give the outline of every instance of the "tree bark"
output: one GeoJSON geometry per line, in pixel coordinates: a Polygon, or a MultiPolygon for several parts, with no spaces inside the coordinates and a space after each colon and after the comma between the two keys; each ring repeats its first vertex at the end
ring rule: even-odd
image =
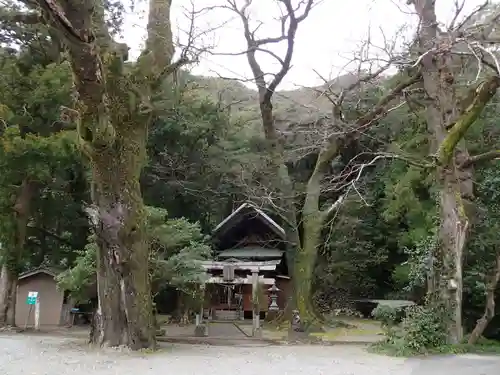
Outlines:
{"type": "Polygon", "coordinates": [[[0,327],[15,327],[15,317],[17,280],[17,272],[12,272],[6,264],[3,264],[1,268],[0,283],[0,327]]]}
{"type": "MultiPolygon", "coordinates": [[[[354,130],[340,136],[333,136],[326,140],[321,148],[312,173],[307,183],[305,194],[305,199],[302,209],[302,246],[297,248],[294,272],[295,295],[301,320],[305,325],[317,319],[312,298],[312,287],[314,268],[316,264],[318,249],[322,243],[321,233],[325,224],[343,201],[345,195],[341,195],[331,207],[325,210],[321,210],[320,205],[321,192],[323,179],[328,170],[330,162],[338,155],[348,139],[355,140],[362,134],[354,130]]],[[[418,71],[395,86],[388,94],[384,95],[372,109],[357,119],[352,127],[354,129],[361,129],[373,124],[386,113],[387,105],[400,95],[408,87],[412,85],[420,79],[418,71]]],[[[334,117],[334,121],[343,121],[334,117]]],[[[363,169],[361,169],[357,178],[361,175],[363,169]]]]}
{"type": "Polygon", "coordinates": [[[27,227],[31,212],[31,205],[36,189],[36,184],[27,177],[21,184],[13,209],[13,219],[15,231],[13,242],[4,245],[4,261],[1,268],[0,289],[0,326],[15,326],[15,312],[17,296],[17,289],[18,275],[20,271],[20,262],[23,254],[24,246],[26,241],[27,227]]]}
{"type": "MultiPolygon", "coordinates": [[[[114,50],[115,43],[107,35],[102,12],[91,13],[93,0],[68,2],[65,12],[70,24],[67,28],[72,35],[68,36],[67,42],[79,97],[78,131],[82,150],[90,160],[93,183],[93,220],[98,248],[97,264],[98,307],[94,315],[90,341],[103,346],[115,346],[124,345],[136,350],[147,347],[155,348],[151,292],[148,271],[149,249],[145,232],[145,216],[139,183],[139,178],[145,159],[145,147],[148,119],[136,115],[137,108],[127,108],[122,97],[128,93],[120,91],[129,88],[118,85],[122,72],[118,67],[123,63],[122,56],[114,50]],[[109,94],[120,108],[110,107],[109,94]],[[106,47],[99,50],[97,43],[102,44],[106,47]],[[105,71],[109,73],[107,83],[105,71]],[[111,89],[108,94],[107,84],[111,89]]],[[[62,19],[61,15],[53,15],[62,19]]]]}
{"type": "Polygon", "coordinates": [[[61,33],[68,50],[78,96],[77,111],[70,111],[76,124],[81,148],[90,161],[93,179],[93,207],[89,211],[95,227],[98,248],[97,257],[98,307],[94,315],[90,338],[93,343],[112,346],[125,345],[134,350],[146,347],[155,347],[155,331],[152,307],[151,285],[148,272],[149,250],[145,230],[145,215],[139,182],[140,174],[145,161],[147,130],[153,108],[149,98],[172,70],[170,66],[179,67],[181,63],[171,64],[174,49],[169,19],[171,0],[150,0],[150,6],[146,49],[130,73],[123,68],[128,51],[113,41],[108,32],[104,16],[104,3],[99,0],[69,0],[60,4],[53,0],[37,0],[44,11],[50,15],[52,25],[61,33]]]}
{"type": "Polygon", "coordinates": [[[476,344],[491,320],[495,317],[495,293],[498,285],[500,281],[500,253],[496,259],[496,264],[490,281],[486,285],[486,297],[485,310],[483,316],[477,321],[476,325],[471,334],[468,341],[468,344],[472,345],[476,344]]]}
{"type": "Polygon", "coordinates": [[[148,271],[149,247],[146,239],[145,228],[146,218],[140,191],[139,178],[144,160],[144,144],[146,140],[146,130],[140,127],[117,127],[115,146],[95,155],[91,159],[94,183],[93,200],[97,209],[96,236],[99,249],[97,261],[97,271],[99,306],[96,313],[91,341],[100,345],[118,346],[126,345],[134,350],[155,346],[154,324],[150,281],[148,271]]]}
{"type": "Polygon", "coordinates": [[[337,142],[333,140],[325,148],[320,151],[313,172],[308,181],[306,188],[306,195],[302,210],[302,246],[297,249],[294,272],[295,294],[296,302],[302,324],[306,327],[312,324],[317,318],[312,299],[312,288],[314,269],[316,264],[318,249],[321,243],[321,233],[326,220],[328,216],[320,208],[321,183],[329,163],[338,152],[339,148],[337,142]]]}
{"type": "MultiPolygon", "coordinates": [[[[461,268],[463,257],[463,246],[459,249],[457,243],[460,227],[465,225],[467,219],[463,204],[463,194],[458,177],[458,172],[455,165],[455,150],[460,138],[447,151],[447,158],[439,167],[437,173],[438,182],[440,186],[440,213],[441,223],[439,231],[439,239],[438,254],[433,254],[443,268],[434,275],[442,275],[435,281],[438,288],[436,299],[442,301],[448,309],[454,316],[449,323],[449,343],[458,343],[463,335],[462,329],[461,312],[462,281],[461,268]]],[[[421,59],[424,88],[429,99],[426,109],[426,116],[429,129],[433,134],[434,142],[434,150],[439,153],[442,149],[442,145],[447,135],[447,127],[452,124],[458,116],[458,111],[453,74],[450,68],[453,63],[449,54],[445,53],[439,55],[431,51],[440,43],[440,34],[437,21],[434,2],[427,0],[415,0],[415,8],[421,20],[419,32],[419,53],[425,56],[421,59]]],[[[467,153],[462,144],[459,152],[467,153]]]]}
{"type": "Polygon", "coordinates": [[[463,340],[462,313],[462,269],[464,250],[471,214],[467,209],[467,202],[473,201],[473,172],[472,165],[467,163],[469,156],[463,140],[465,135],[499,87],[499,77],[493,77],[481,83],[475,91],[472,103],[463,110],[459,107],[456,95],[455,80],[453,68],[455,64],[447,40],[452,36],[443,35],[439,29],[435,9],[435,0],[411,0],[420,19],[419,36],[419,60],[423,68],[422,73],[424,88],[429,100],[426,110],[426,116],[429,129],[433,134],[437,166],[437,179],[440,191],[440,213],[439,244],[434,255],[440,268],[435,270],[437,291],[433,295],[436,301],[444,304],[451,316],[448,322],[448,342],[453,345],[463,340]]]}

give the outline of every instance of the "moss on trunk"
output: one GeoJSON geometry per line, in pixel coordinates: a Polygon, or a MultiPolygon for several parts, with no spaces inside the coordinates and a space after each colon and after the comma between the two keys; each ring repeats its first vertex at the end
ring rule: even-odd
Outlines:
{"type": "Polygon", "coordinates": [[[305,200],[302,211],[303,218],[302,233],[302,244],[297,250],[294,266],[293,278],[296,306],[303,324],[306,328],[315,326],[318,320],[312,299],[312,288],[314,269],[316,264],[318,248],[321,246],[321,234],[324,223],[327,216],[320,209],[321,183],[326,169],[330,161],[337,153],[339,148],[337,142],[332,140],[320,153],[316,162],[315,168],[308,181],[305,200]]]}
{"type": "Polygon", "coordinates": [[[441,300],[444,304],[451,315],[451,319],[448,325],[449,337],[449,342],[453,344],[460,343],[463,337],[462,318],[462,296],[463,292],[462,269],[465,240],[468,230],[468,220],[463,207],[461,192],[454,168],[446,167],[441,172],[440,210],[441,224],[439,233],[440,237],[439,253],[442,267],[439,273],[439,292],[441,300]]]}
{"type": "Polygon", "coordinates": [[[437,153],[437,157],[439,165],[445,165],[451,161],[455,150],[458,144],[464,137],[469,128],[472,126],[482,112],[486,105],[495,94],[500,85],[500,77],[494,76],[483,82],[477,87],[474,99],[464,112],[454,124],[444,139],[440,144],[437,153]]]}
{"type": "Polygon", "coordinates": [[[116,138],[113,146],[93,155],[91,160],[94,185],[93,198],[98,214],[96,229],[98,248],[98,283],[99,305],[96,322],[91,341],[103,345],[126,345],[133,349],[150,348],[155,346],[155,334],[150,283],[148,271],[149,251],[145,230],[146,217],[141,195],[139,180],[145,157],[146,130],[141,127],[123,125],[116,128],[116,138]]]}
{"type": "Polygon", "coordinates": [[[317,189],[319,192],[319,184],[309,181],[306,198],[303,209],[302,244],[297,250],[294,266],[293,278],[296,307],[299,312],[301,320],[305,327],[309,326],[314,323],[317,319],[313,305],[312,296],[312,291],[313,275],[317,257],[317,253],[321,238],[321,231],[323,223],[321,219],[321,213],[319,210],[319,194],[315,194],[317,189]]]}
{"type": "Polygon", "coordinates": [[[53,26],[61,33],[68,48],[78,98],[75,118],[81,149],[90,160],[93,177],[93,217],[98,246],[97,262],[99,305],[94,317],[90,341],[104,345],[126,345],[133,349],[155,346],[154,324],[150,281],[148,271],[149,248],[145,232],[145,215],[139,183],[140,174],[145,160],[147,129],[154,109],[150,100],[173,69],[179,67],[180,63],[170,65],[174,50],[170,25],[170,0],[150,0],[147,47],[131,71],[125,69],[124,62],[127,58],[127,47],[113,41],[105,21],[104,2],[97,0],[69,0],[56,7],[44,2],[39,3],[54,22],[53,26]]]}
{"type": "Polygon", "coordinates": [[[447,323],[448,329],[448,342],[452,344],[460,342],[463,336],[462,321],[462,273],[463,253],[468,231],[469,219],[465,204],[466,200],[473,200],[472,168],[464,162],[469,158],[465,145],[461,144],[466,133],[477,119],[488,102],[495,94],[500,84],[499,77],[493,76],[483,82],[477,87],[470,103],[462,112],[456,96],[455,74],[459,72],[454,70],[457,65],[456,57],[448,51],[438,48],[448,36],[439,30],[434,2],[412,2],[420,19],[418,55],[428,50],[420,59],[424,88],[430,101],[426,108],[426,116],[428,127],[434,136],[434,149],[436,153],[437,175],[440,197],[440,225],[439,234],[440,242],[436,252],[437,263],[442,268],[432,271],[438,277],[435,284],[438,288],[432,297],[438,298],[448,308],[451,318],[447,323]]]}

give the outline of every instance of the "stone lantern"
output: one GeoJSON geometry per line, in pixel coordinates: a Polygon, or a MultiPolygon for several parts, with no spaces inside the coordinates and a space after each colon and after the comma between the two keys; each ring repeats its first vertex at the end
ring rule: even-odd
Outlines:
{"type": "Polygon", "coordinates": [[[271,301],[268,309],[270,312],[273,311],[278,311],[279,309],[279,307],[277,303],[278,293],[280,290],[274,283],[268,290],[268,292],[270,296],[271,301]]]}

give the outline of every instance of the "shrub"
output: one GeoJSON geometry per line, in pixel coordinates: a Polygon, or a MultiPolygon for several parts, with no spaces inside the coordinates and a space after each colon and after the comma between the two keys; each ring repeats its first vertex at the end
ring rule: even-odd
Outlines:
{"type": "Polygon", "coordinates": [[[386,329],[394,326],[401,321],[401,310],[390,306],[384,305],[379,304],[371,313],[373,317],[377,320],[381,322],[382,328],[386,329]]]}
{"type": "Polygon", "coordinates": [[[425,306],[412,306],[407,309],[406,316],[403,320],[401,329],[400,344],[407,350],[418,352],[439,347],[446,344],[447,332],[447,328],[446,323],[449,318],[445,308],[441,305],[427,305],[425,306]]]}
{"type": "Polygon", "coordinates": [[[404,356],[416,354],[421,354],[434,351],[445,346],[447,337],[447,328],[446,323],[449,318],[443,306],[430,304],[422,306],[411,306],[401,309],[388,306],[379,306],[374,310],[373,315],[377,320],[381,321],[381,325],[385,332],[386,338],[385,342],[376,346],[376,350],[404,356]]]}

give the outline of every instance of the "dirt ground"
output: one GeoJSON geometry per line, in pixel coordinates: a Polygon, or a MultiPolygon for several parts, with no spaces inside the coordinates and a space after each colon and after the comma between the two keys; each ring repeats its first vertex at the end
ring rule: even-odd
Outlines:
{"type": "Polygon", "coordinates": [[[262,373],[294,375],[369,375],[440,375],[450,373],[457,375],[497,375],[500,367],[500,357],[484,356],[447,356],[406,359],[388,357],[366,353],[362,347],[349,345],[323,346],[260,346],[248,347],[232,346],[164,345],[157,353],[132,353],[125,349],[90,349],[85,343],[85,338],[66,338],[59,336],[10,334],[0,336],[0,373],[8,375],[98,375],[150,375],[164,373],[170,373],[182,375],[232,375],[236,372],[240,375],[253,375],[262,373]]]}

